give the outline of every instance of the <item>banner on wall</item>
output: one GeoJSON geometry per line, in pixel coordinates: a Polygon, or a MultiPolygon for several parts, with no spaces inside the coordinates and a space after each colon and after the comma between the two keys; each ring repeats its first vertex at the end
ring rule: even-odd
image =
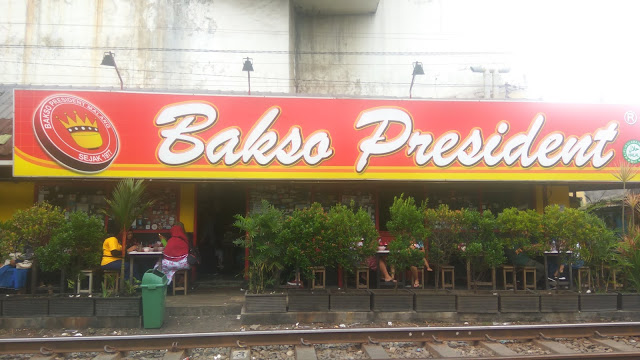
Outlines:
{"type": "Polygon", "coordinates": [[[617,181],[612,174],[622,160],[634,164],[640,162],[640,125],[637,121],[640,106],[521,102],[393,100],[223,96],[92,91],[15,90],[14,177],[168,178],[175,179],[294,179],[327,180],[378,179],[382,180],[561,181],[617,181]]]}

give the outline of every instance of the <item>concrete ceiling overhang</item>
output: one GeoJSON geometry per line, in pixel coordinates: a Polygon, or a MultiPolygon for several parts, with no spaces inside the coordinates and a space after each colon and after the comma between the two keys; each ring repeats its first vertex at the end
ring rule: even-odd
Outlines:
{"type": "Polygon", "coordinates": [[[297,12],[309,15],[359,15],[374,14],[377,10],[379,0],[293,0],[294,6],[297,12]]]}

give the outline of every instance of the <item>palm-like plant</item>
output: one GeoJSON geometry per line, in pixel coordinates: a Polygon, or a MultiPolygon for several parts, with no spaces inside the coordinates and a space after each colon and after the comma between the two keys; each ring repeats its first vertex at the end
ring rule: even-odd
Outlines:
{"type": "Polygon", "coordinates": [[[625,195],[624,199],[624,203],[630,207],[631,209],[631,229],[635,228],[635,212],[639,210],[640,210],[640,193],[630,193],[625,195]]]}
{"type": "Polygon", "coordinates": [[[615,178],[622,182],[623,186],[623,191],[622,214],[622,234],[625,235],[625,202],[624,198],[626,195],[626,183],[632,180],[638,173],[639,169],[625,161],[618,164],[618,170],[612,174],[615,178]]]}
{"type": "Polygon", "coordinates": [[[120,284],[119,288],[124,290],[124,284],[125,264],[124,259],[127,247],[126,241],[127,237],[126,231],[138,215],[142,214],[146,209],[153,205],[153,200],[149,200],[145,199],[145,195],[146,185],[143,180],[135,180],[130,178],[121,180],[116,186],[113,191],[110,199],[106,199],[108,208],[105,212],[115,221],[117,228],[122,229],[122,253],[123,260],[121,264],[120,284]]]}

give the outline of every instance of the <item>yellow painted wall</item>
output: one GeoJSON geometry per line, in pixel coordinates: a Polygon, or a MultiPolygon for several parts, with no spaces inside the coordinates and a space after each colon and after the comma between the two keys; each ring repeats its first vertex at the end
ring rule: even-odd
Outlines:
{"type": "Polygon", "coordinates": [[[179,217],[180,221],[184,224],[186,232],[194,232],[195,218],[196,194],[196,188],[195,184],[180,184],[180,212],[179,217]]]}
{"type": "Polygon", "coordinates": [[[563,205],[566,207],[570,207],[569,192],[569,187],[565,185],[535,185],[536,203],[536,212],[542,213],[545,205],[552,205],[552,204],[563,205]],[[545,190],[546,192],[546,204],[544,198],[545,190]]]}
{"type": "Polygon", "coordinates": [[[5,221],[12,217],[13,214],[16,210],[30,208],[34,203],[34,198],[35,184],[32,182],[0,182],[0,220],[5,221]]]}

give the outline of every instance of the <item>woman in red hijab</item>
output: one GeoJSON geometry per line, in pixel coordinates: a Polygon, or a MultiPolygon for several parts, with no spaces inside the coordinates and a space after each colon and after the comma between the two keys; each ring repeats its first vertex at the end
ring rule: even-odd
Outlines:
{"type": "Polygon", "coordinates": [[[162,267],[162,271],[167,277],[169,283],[171,283],[174,274],[177,270],[190,269],[190,267],[187,261],[187,257],[189,250],[189,246],[188,239],[183,227],[180,223],[172,227],[170,231],[171,236],[167,242],[163,252],[162,267]]]}

